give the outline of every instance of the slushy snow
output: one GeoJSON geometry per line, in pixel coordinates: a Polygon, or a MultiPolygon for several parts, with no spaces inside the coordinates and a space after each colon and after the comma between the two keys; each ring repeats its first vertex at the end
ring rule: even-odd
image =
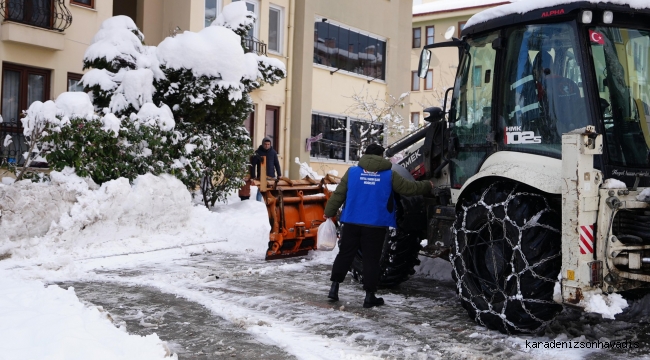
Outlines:
{"type": "Polygon", "coordinates": [[[161,359],[166,358],[177,359],[176,355],[170,354],[168,347],[155,333],[147,336],[130,335],[122,328],[117,328],[103,309],[82,304],[77,297],[73,288],[63,289],[55,285],[46,287],[42,282],[34,280],[14,280],[1,275],[0,280],[0,341],[3,349],[0,358],[16,360],[49,359],[74,360],[161,359]]]}

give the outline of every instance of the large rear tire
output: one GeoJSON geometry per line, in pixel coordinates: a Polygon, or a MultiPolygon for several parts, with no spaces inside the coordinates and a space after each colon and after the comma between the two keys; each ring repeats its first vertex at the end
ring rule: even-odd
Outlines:
{"type": "Polygon", "coordinates": [[[453,240],[450,258],[453,266],[452,276],[457,283],[457,291],[463,306],[478,324],[509,334],[542,332],[563,308],[553,300],[554,287],[561,269],[561,215],[555,204],[556,199],[541,194],[531,187],[510,182],[496,182],[479,188],[462,196],[458,203],[456,219],[453,228],[453,240]]]}

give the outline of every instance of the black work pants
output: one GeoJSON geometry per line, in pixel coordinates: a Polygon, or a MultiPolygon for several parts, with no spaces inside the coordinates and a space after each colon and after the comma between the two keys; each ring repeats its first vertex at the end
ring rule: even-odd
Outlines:
{"type": "Polygon", "coordinates": [[[344,224],[342,228],[340,246],[339,252],[334,262],[332,270],[331,281],[338,282],[343,282],[359,249],[361,249],[363,264],[363,276],[364,290],[371,292],[376,292],[379,279],[379,263],[385,238],[387,232],[387,228],[365,226],[353,224],[344,224]]]}

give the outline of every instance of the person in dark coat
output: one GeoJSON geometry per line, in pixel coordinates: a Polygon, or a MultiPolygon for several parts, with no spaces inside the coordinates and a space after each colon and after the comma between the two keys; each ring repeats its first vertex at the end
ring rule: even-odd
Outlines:
{"type": "MultiPolygon", "coordinates": [[[[266,136],[259,147],[255,152],[255,158],[252,163],[252,178],[258,180],[261,178],[261,157],[266,155],[266,176],[269,177],[275,178],[277,173],[277,180],[280,181],[281,170],[278,158],[277,152],[273,149],[271,139],[266,136]]],[[[262,201],[262,195],[258,187],[258,190],[256,196],[256,201],[262,201]]]]}
{"type": "Polygon", "coordinates": [[[259,180],[261,173],[261,157],[264,156],[266,157],[266,176],[279,179],[282,173],[281,172],[280,164],[278,158],[277,152],[273,149],[271,139],[265,136],[262,143],[255,152],[256,156],[253,166],[253,178],[259,180]]]}
{"type": "Polygon", "coordinates": [[[366,293],[363,308],[369,308],[385,304],[383,299],[375,296],[379,279],[379,263],[385,238],[389,227],[397,228],[395,214],[397,205],[394,196],[394,192],[406,196],[423,195],[432,192],[433,184],[430,180],[412,181],[405,179],[392,169],[392,163],[383,157],[384,148],[377,144],[371,144],[366,149],[357,166],[349,168],[327,203],[324,213],[325,218],[335,217],[340,206],[344,204],[340,219],[342,226],[339,252],[334,261],[331,276],[332,285],[328,297],[332,301],[338,301],[339,284],[343,281],[359,249],[361,249],[363,256],[363,286],[366,293]]]}

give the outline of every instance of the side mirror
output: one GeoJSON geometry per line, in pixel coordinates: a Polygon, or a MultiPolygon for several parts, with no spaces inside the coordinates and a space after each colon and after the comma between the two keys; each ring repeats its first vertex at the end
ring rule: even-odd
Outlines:
{"type": "Polygon", "coordinates": [[[438,122],[442,120],[445,114],[442,108],[438,107],[430,107],[430,108],[423,109],[425,113],[429,113],[429,115],[425,117],[424,116],[424,120],[432,123],[434,122],[438,122]]]}
{"type": "Polygon", "coordinates": [[[423,79],[426,78],[430,62],[431,56],[431,52],[427,49],[423,49],[420,58],[419,63],[418,76],[423,79]]]}

